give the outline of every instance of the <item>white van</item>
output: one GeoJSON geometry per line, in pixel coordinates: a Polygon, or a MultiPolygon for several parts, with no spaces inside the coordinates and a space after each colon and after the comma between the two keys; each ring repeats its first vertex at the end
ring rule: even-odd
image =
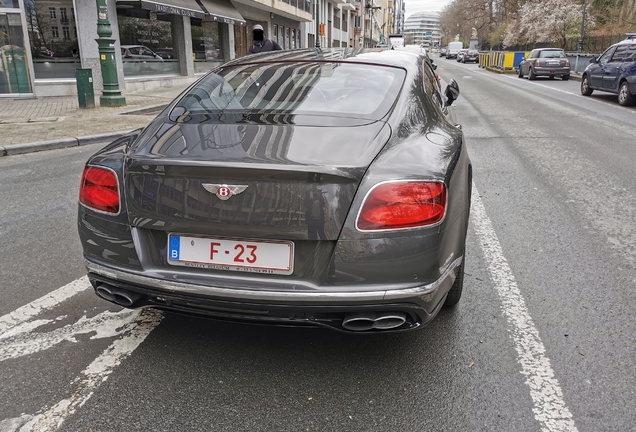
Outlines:
{"type": "Polygon", "coordinates": [[[446,58],[449,59],[453,58],[457,58],[457,55],[460,50],[463,49],[463,43],[461,42],[450,42],[448,45],[446,53],[446,58]]]}

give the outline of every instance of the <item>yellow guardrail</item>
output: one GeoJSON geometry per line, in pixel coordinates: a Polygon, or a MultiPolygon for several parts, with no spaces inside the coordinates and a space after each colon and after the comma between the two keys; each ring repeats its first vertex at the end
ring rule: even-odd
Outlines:
{"type": "Polygon", "coordinates": [[[498,69],[502,71],[508,71],[515,70],[519,64],[530,52],[518,52],[496,51],[491,51],[489,52],[481,52],[479,55],[479,67],[486,68],[491,68],[498,69]]]}

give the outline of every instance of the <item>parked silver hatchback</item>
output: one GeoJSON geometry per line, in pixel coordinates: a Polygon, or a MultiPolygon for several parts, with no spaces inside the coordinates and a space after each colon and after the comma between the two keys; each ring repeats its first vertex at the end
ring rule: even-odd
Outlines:
{"type": "Polygon", "coordinates": [[[564,80],[569,80],[570,76],[570,63],[565,54],[563,49],[555,48],[534,49],[519,65],[518,70],[518,77],[522,78],[527,75],[530,80],[534,80],[537,76],[545,76],[552,79],[556,76],[564,80]]]}

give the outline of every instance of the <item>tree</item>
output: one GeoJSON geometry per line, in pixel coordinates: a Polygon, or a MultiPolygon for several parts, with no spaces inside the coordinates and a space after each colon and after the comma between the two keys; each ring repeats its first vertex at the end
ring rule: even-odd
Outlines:
{"type": "MultiPolygon", "coordinates": [[[[519,17],[507,26],[503,42],[506,47],[521,43],[551,42],[559,45],[564,48],[569,34],[575,35],[580,24],[582,12],[582,7],[573,0],[532,0],[525,3],[519,11],[519,17]]],[[[591,18],[586,23],[588,27],[594,23],[591,18]]]]}

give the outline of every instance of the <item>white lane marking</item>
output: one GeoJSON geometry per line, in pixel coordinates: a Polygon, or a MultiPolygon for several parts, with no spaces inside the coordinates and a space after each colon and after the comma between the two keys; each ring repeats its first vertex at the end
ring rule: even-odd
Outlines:
{"type": "Polygon", "coordinates": [[[127,328],[125,337],[116,340],[83,371],[84,378],[80,381],[71,397],[60,401],[43,413],[32,416],[25,415],[16,419],[6,419],[21,423],[26,419],[30,420],[20,428],[19,432],[44,431],[56,430],[62,423],[89,399],[102,382],[106,381],[115,368],[139,346],[156,326],[163,320],[163,314],[156,310],[147,309],[142,312],[134,311],[134,317],[131,321],[131,325],[127,328]]]}
{"type": "MultiPolygon", "coordinates": [[[[48,332],[36,333],[31,332],[33,326],[25,325],[14,327],[10,332],[11,336],[0,335],[2,342],[0,346],[0,362],[29,355],[46,350],[64,341],[77,343],[75,337],[81,334],[96,333],[89,339],[97,339],[114,337],[126,332],[138,317],[139,311],[125,309],[118,312],[105,311],[91,318],[82,317],[77,322],[48,332]]],[[[38,325],[46,324],[48,320],[39,320],[38,325]]]]}
{"type": "Polygon", "coordinates": [[[476,187],[473,182],[471,215],[495,289],[502,303],[502,312],[507,321],[517,354],[517,358],[521,366],[521,372],[525,377],[534,405],[533,411],[536,419],[540,422],[543,431],[577,431],[572,415],[565,403],[562,391],[553,371],[549,358],[545,354],[546,350],[526,306],[513,274],[505,258],[496,234],[488,217],[476,187]]]}
{"type": "Polygon", "coordinates": [[[0,335],[10,328],[23,323],[45,311],[54,307],[58,304],[89,288],[90,284],[87,277],[84,276],[42,297],[7,314],[0,317],[0,335]]]}

